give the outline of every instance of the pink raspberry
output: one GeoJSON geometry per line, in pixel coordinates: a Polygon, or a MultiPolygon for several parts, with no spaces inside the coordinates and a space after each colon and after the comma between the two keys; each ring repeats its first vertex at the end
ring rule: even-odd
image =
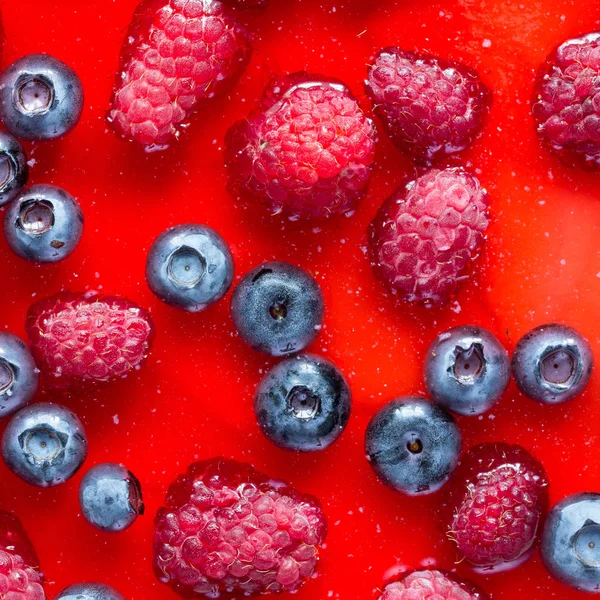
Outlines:
{"type": "Polygon", "coordinates": [[[350,214],[365,194],[370,179],[376,139],[374,124],[364,114],[348,89],[341,83],[305,73],[297,73],[280,80],[274,80],[265,92],[265,98],[258,112],[233,126],[227,134],[226,160],[233,194],[266,204],[273,214],[282,213],[291,218],[324,218],[336,213],[350,214]]]}
{"type": "Polygon", "coordinates": [[[378,600],[487,600],[487,596],[480,591],[471,584],[437,570],[418,570],[406,574],[398,581],[390,583],[385,586],[378,600]]]}
{"type": "Polygon", "coordinates": [[[448,168],[443,170],[433,169],[399,189],[384,202],[370,228],[369,243],[371,263],[378,277],[390,291],[399,295],[402,300],[421,303],[427,306],[445,304],[453,297],[460,283],[468,278],[468,269],[478,254],[488,225],[488,196],[476,177],[459,168],[448,168]]]}

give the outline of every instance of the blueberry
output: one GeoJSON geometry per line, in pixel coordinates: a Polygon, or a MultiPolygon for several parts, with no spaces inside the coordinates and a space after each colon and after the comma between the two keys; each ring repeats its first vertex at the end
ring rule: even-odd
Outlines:
{"type": "Polygon", "coordinates": [[[0,75],[0,120],[6,129],[18,138],[30,140],[44,140],[57,138],[69,131],[78,123],[83,107],[83,89],[79,78],[71,68],[61,61],[47,54],[29,54],[15,61],[0,75]]]}
{"type": "Polygon", "coordinates": [[[552,575],[567,585],[582,591],[600,593],[600,493],[581,493],[567,497],[554,506],[547,517],[542,536],[540,552],[545,565],[552,575]]]}
{"type": "Polygon", "coordinates": [[[2,455],[8,467],[18,476],[28,483],[41,487],[51,487],[65,482],[82,466],[87,454],[87,441],[85,432],[81,423],[75,414],[66,408],[59,405],[48,403],[39,403],[24,408],[15,414],[9,422],[2,439],[2,455]]]}
{"type": "Polygon", "coordinates": [[[83,233],[83,215],[77,202],[70,194],[58,187],[43,184],[33,186],[18,196],[7,208],[4,221],[4,230],[6,239],[10,247],[17,255],[32,262],[51,263],[62,260],[72,253],[79,243],[83,233]]]}
{"type": "Polygon", "coordinates": [[[80,485],[79,494],[80,505],[84,516],[89,523],[102,531],[111,532],[119,532],[125,530],[134,523],[138,516],[144,512],[142,497],[141,485],[136,477],[122,465],[111,463],[105,463],[95,466],[87,472],[80,485]]]}
{"type": "Polygon", "coordinates": [[[18,140],[7,132],[0,132],[0,207],[5,205],[18,195],[27,182],[28,174],[27,156],[18,140]]]}
{"type": "Polygon", "coordinates": [[[394,400],[382,407],[371,420],[367,428],[365,440],[365,448],[368,460],[378,477],[395,490],[411,495],[427,494],[437,491],[447,480],[457,465],[462,445],[461,433],[453,417],[442,407],[432,402],[414,397],[407,397],[394,400]]]}
{"type": "Polygon", "coordinates": [[[320,357],[308,354],[285,359],[269,371],[259,386],[255,398],[254,409],[260,427],[271,442],[284,449],[307,452],[321,450],[331,445],[341,434],[347,425],[351,408],[351,393],[347,382],[342,374],[333,363],[320,357]]]}
{"type": "Polygon", "coordinates": [[[510,378],[510,361],[508,352],[494,336],[488,331],[473,325],[465,325],[450,330],[439,335],[429,348],[425,362],[425,382],[431,398],[453,412],[463,415],[479,415],[490,409],[500,398],[508,385],[510,378]]]}
{"type": "Polygon", "coordinates": [[[164,302],[191,312],[201,311],[222,298],[228,291],[233,281],[234,267],[232,255],[224,239],[216,232],[207,226],[194,224],[185,224],[168,229],[161,234],[153,244],[148,255],[146,269],[146,279],[152,291],[164,302]]]}
{"type": "Polygon", "coordinates": [[[249,272],[238,284],[232,296],[232,319],[242,339],[255,349],[274,356],[283,356],[301,351],[313,342],[321,328],[324,310],[324,302],[321,290],[316,282],[308,273],[293,265],[282,262],[267,262],[249,272]]]}
{"type": "Polygon", "coordinates": [[[56,600],[125,600],[123,596],[116,590],[108,585],[97,583],[79,583],[71,586],[61,592],[56,598],[56,600]]]}
{"type": "Polygon", "coordinates": [[[0,418],[9,416],[27,404],[33,397],[38,387],[39,377],[35,362],[28,348],[20,338],[8,333],[0,332],[0,418]]]}
{"type": "Polygon", "coordinates": [[[512,362],[513,374],[518,387],[525,395],[543,404],[560,404],[580,394],[588,384],[593,368],[593,355],[589,344],[582,335],[570,327],[560,324],[548,324],[536,328],[521,338],[517,344],[512,362]]]}

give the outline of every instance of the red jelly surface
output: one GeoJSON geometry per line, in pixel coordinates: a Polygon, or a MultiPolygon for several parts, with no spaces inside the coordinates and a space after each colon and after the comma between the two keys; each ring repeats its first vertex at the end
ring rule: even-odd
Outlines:
{"type": "MultiPolygon", "coordinates": [[[[78,580],[101,580],[118,588],[130,600],[168,600],[177,596],[155,580],[151,567],[152,520],[170,482],[194,460],[221,455],[252,462],[258,468],[322,499],[331,527],[318,576],[295,596],[296,600],[372,598],[390,566],[434,564],[441,569],[454,569],[457,553],[438,529],[434,515],[439,497],[408,499],[383,487],[363,457],[363,433],[370,417],[384,402],[403,394],[424,394],[422,367],[425,350],[439,331],[470,321],[489,328],[512,350],[521,334],[547,321],[562,320],[582,331],[598,351],[600,279],[600,174],[566,167],[540,147],[529,112],[535,71],[557,43],[597,28],[600,6],[595,0],[442,0],[274,0],[262,15],[246,16],[255,36],[255,51],[249,67],[231,95],[198,114],[185,137],[166,153],[148,155],[110,134],[104,120],[125,31],[138,0],[28,0],[5,0],[2,5],[6,37],[3,65],[28,52],[48,51],[69,62],[82,77],[86,95],[83,117],[76,130],[60,141],[27,145],[32,159],[31,182],[61,185],[80,199],[87,222],[82,245],[63,264],[35,266],[15,257],[0,238],[0,326],[24,337],[25,311],[34,300],[62,289],[95,289],[125,295],[150,308],[158,329],[154,350],[143,368],[123,381],[63,401],[81,416],[89,435],[90,454],[84,469],[103,461],[123,462],[141,479],[148,511],[128,532],[112,535],[95,532],[80,515],[76,491],[83,472],[65,485],[46,491],[27,486],[0,464],[0,508],[17,511],[34,542],[48,580],[49,597],[78,580]],[[262,209],[242,209],[227,195],[222,153],[226,129],[253,109],[271,75],[303,69],[342,78],[367,107],[362,84],[371,55],[392,43],[469,63],[494,92],[494,104],[482,137],[456,160],[474,168],[491,195],[492,219],[487,246],[473,276],[449,309],[396,308],[374,278],[365,256],[366,229],[381,202],[415,168],[382,134],[371,190],[354,217],[308,227],[263,217],[262,209]],[[238,277],[262,260],[288,260],[310,270],[322,285],[327,303],[325,329],[311,349],[335,361],[350,379],[355,407],[347,430],[336,444],[320,454],[296,456],[272,447],[256,427],[252,407],[253,389],[273,361],[252,351],[234,335],[227,299],[195,316],[169,307],[154,298],[144,282],[145,256],[152,241],[165,227],[193,220],[215,227],[232,246],[238,277]]],[[[524,446],[543,462],[549,475],[551,503],[573,492],[600,490],[598,376],[594,376],[585,394],[569,404],[547,408],[523,397],[512,383],[500,404],[482,418],[459,418],[467,447],[479,442],[502,440],[524,446]]],[[[588,597],[551,580],[536,556],[522,568],[498,576],[472,576],[466,564],[455,565],[459,575],[471,577],[497,600],[588,597]]]]}

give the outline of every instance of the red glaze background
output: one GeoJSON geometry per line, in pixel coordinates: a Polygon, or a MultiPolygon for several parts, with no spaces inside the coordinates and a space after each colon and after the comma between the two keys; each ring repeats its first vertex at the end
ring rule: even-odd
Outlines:
{"type": "MultiPolygon", "coordinates": [[[[403,394],[424,394],[422,363],[426,347],[440,330],[470,321],[490,328],[512,350],[519,337],[534,326],[559,319],[583,331],[600,357],[600,174],[567,168],[539,147],[528,110],[535,70],[554,46],[567,38],[599,28],[600,6],[596,0],[274,0],[263,14],[245,15],[256,41],[252,63],[231,95],[199,113],[183,140],[163,154],[147,155],[108,132],[104,119],[124,34],[137,0],[4,0],[1,4],[6,36],[3,66],[25,53],[47,51],[70,63],[82,78],[86,95],[84,114],[76,130],[60,141],[27,145],[32,161],[31,182],[61,185],[80,199],[87,224],[81,247],[62,264],[35,266],[13,256],[0,238],[0,326],[23,337],[26,309],[37,298],[64,289],[96,289],[125,295],[150,308],[157,325],[156,345],[144,368],[125,380],[86,394],[59,399],[78,413],[88,430],[90,453],[84,469],[66,485],[46,491],[27,486],[0,464],[0,507],[18,512],[38,550],[51,599],[65,586],[83,580],[99,580],[115,586],[130,600],[172,600],[177,596],[156,581],[151,569],[152,520],[170,482],[192,461],[220,454],[246,461],[321,498],[331,526],[318,577],[295,595],[296,600],[371,599],[393,565],[454,567],[457,555],[434,523],[438,496],[410,499],[388,490],[375,478],[363,455],[363,432],[370,417],[384,402],[403,394]],[[240,208],[226,192],[222,153],[225,130],[255,106],[270,75],[303,69],[343,78],[368,109],[361,84],[371,55],[391,43],[424,50],[474,66],[494,93],[494,105],[482,138],[456,160],[474,168],[491,195],[493,215],[487,247],[473,277],[449,309],[432,310],[396,307],[377,284],[365,259],[366,228],[382,201],[415,168],[381,135],[371,191],[354,217],[306,227],[264,217],[260,210],[240,208]],[[337,444],[320,454],[296,456],[272,447],[256,427],[252,409],[253,388],[273,361],[251,351],[234,333],[229,316],[229,298],[196,316],[168,307],[153,297],[144,281],[145,254],[156,235],[168,226],[193,220],[216,228],[232,246],[238,277],[265,259],[288,260],[310,270],[323,287],[327,303],[325,330],[311,349],[334,360],[348,376],[354,393],[354,411],[348,429],[337,444]],[[148,512],[126,533],[111,535],[93,531],[80,514],[76,492],[84,470],[102,461],[124,462],[142,481],[148,512]]],[[[571,492],[600,490],[598,375],[581,398],[565,406],[543,407],[523,397],[512,384],[498,407],[480,418],[460,418],[466,448],[478,442],[502,440],[523,445],[543,461],[550,477],[552,504],[571,492]]],[[[558,598],[572,600],[586,597],[550,579],[536,556],[522,568],[505,574],[476,578],[465,564],[456,565],[458,572],[474,579],[497,600],[558,598]]],[[[40,392],[38,400],[58,399],[40,392]]]]}

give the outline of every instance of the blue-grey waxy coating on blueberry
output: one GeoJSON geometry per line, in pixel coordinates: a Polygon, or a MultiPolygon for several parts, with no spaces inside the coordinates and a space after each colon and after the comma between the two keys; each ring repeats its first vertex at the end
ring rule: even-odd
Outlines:
{"type": "Polygon", "coordinates": [[[600,593],[600,493],[579,493],[566,498],[553,507],[546,520],[541,541],[540,551],[544,564],[553,576],[567,585],[585,592],[600,593]]]}
{"type": "Polygon", "coordinates": [[[321,328],[324,311],[324,302],[321,290],[317,283],[308,273],[296,266],[283,262],[267,262],[249,272],[237,285],[232,296],[231,312],[234,323],[241,337],[253,348],[273,356],[283,356],[302,351],[314,341],[321,328]]]}
{"type": "Polygon", "coordinates": [[[28,177],[28,172],[27,157],[23,148],[17,139],[7,132],[0,132],[0,207],[5,205],[17,196],[26,184],[28,177]]]}
{"type": "Polygon", "coordinates": [[[71,130],[78,123],[83,107],[83,90],[80,79],[72,69],[61,61],[48,54],[30,54],[18,59],[0,74],[0,121],[8,131],[18,138],[30,140],[45,140],[57,138],[71,130]]]}
{"type": "Polygon", "coordinates": [[[81,422],[73,412],[62,406],[50,403],[40,403],[25,407],[15,414],[9,422],[2,439],[2,456],[10,470],[25,481],[38,487],[50,487],[64,483],[81,467],[87,455],[87,438],[81,422]]]}
{"type": "Polygon", "coordinates": [[[368,460],[375,472],[381,480],[394,489],[409,495],[429,494],[438,490],[447,480],[457,466],[462,446],[462,439],[460,431],[453,417],[442,407],[432,402],[417,397],[407,397],[394,400],[382,407],[371,420],[367,428],[365,440],[365,448],[368,460]]]}
{"type": "Polygon", "coordinates": [[[351,412],[351,395],[349,386],[339,369],[331,362],[315,355],[306,354],[286,359],[278,364],[267,373],[257,390],[254,407],[258,423],[268,439],[281,448],[305,452],[322,450],[336,441],[346,427],[351,412]]]}
{"type": "Polygon", "coordinates": [[[24,406],[31,400],[38,388],[39,376],[35,362],[26,344],[18,337],[5,332],[0,332],[0,418],[9,416],[24,406]]]}
{"type": "Polygon", "coordinates": [[[115,589],[107,585],[99,583],[79,583],[71,586],[61,592],[56,598],[56,600],[125,600],[123,596],[115,589]]]}
{"type": "Polygon", "coordinates": [[[559,404],[577,396],[585,389],[591,376],[594,361],[592,351],[588,342],[581,334],[572,328],[561,324],[548,324],[536,328],[521,338],[517,344],[512,361],[512,372],[518,387],[525,395],[543,404],[559,404]]]}
{"type": "Polygon", "coordinates": [[[173,227],[163,232],[152,245],[147,258],[146,277],[149,287],[164,302],[191,312],[197,312],[203,310],[223,297],[231,286],[234,274],[234,265],[232,255],[226,242],[217,232],[207,226],[194,224],[186,224],[173,227]]]}
{"type": "Polygon", "coordinates": [[[86,474],[82,480],[79,491],[79,500],[83,515],[90,524],[103,531],[110,532],[120,532],[130,527],[144,510],[141,486],[137,478],[123,466],[115,463],[104,463],[93,467],[86,474]]]}
{"type": "Polygon", "coordinates": [[[72,253],[80,242],[83,233],[84,221],[83,214],[76,200],[64,190],[52,185],[41,184],[35,185],[21,193],[7,208],[4,220],[4,233],[10,248],[19,256],[32,262],[51,263],[61,261],[72,253]]]}
{"type": "Polygon", "coordinates": [[[510,378],[510,361],[509,354],[499,341],[488,331],[473,325],[465,325],[450,330],[439,335],[428,350],[425,362],[425,381],[430,397],[453,412],[463,415],[479,415],[490,409],[500,398],[508,385],[510,378]]]}

